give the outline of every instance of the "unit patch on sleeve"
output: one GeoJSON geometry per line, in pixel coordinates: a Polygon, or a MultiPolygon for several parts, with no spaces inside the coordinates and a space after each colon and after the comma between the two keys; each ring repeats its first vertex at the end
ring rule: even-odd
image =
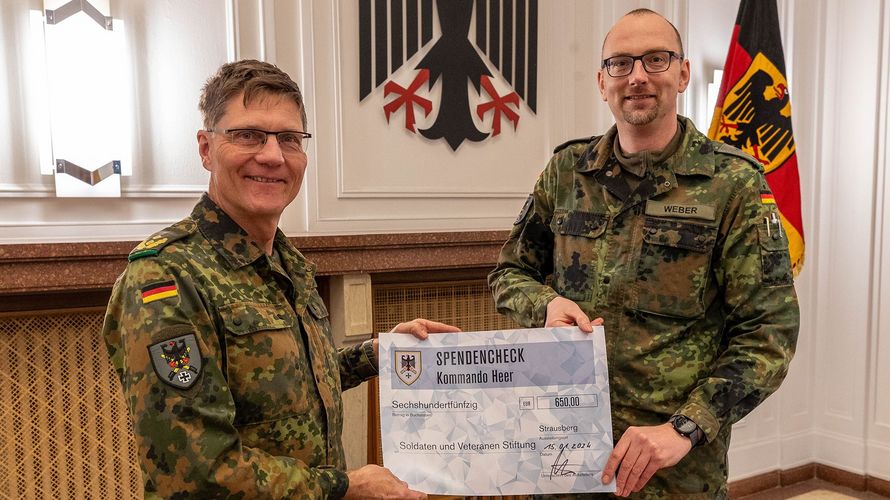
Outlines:
{"type": "Polygon", "coordinates": [[[146,286],[141,289],[141,293],[143,304],[147,304],[156,300],[178,296],[178,290],[176,284],[173,280],[152,284],[146,286]]]}
{"type": "Polygon", "coordinates": [[[530,194],[526,200],[518,216],[514,222],[514,226],[520,224],[525,218],[529,212],[534,203],[534,196],[530,194]]]}
{"type": "Polygon", "coordinates": [[[202,365],[200,349],[194,334],[186,334],[149,346],[149,352],[153,367],[158,377],[164,382],[178,389],[189,389],[198,381],[202,365]]]}

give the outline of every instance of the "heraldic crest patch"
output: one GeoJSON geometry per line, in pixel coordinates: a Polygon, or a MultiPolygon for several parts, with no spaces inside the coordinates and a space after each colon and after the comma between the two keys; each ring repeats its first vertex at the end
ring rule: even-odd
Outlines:
{"type": "Polygon", "coordinates": [[[418,378],[422,370],[421,355],[421,351],[413,351],[395,350],[395,354],[397,370],[397,376],[404,384],[409,385],[413,384],[418,378]]]}
{"type": "Polygon", "coordinates": [[[191,388],[198,381],[202,366],[201,356],[195,334],[186,334],[154,344],[149,347],[150,356],[154,370],[160,379],[169,385],[182,390],[191,388]]]}

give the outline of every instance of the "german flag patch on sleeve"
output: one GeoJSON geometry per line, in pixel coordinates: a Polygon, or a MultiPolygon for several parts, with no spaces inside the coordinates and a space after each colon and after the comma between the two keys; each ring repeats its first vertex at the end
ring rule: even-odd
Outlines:
{"type": "Polygon", "coordinates": [[[147,304],[156,300],[174,297],[178,296],[178,290],[175,281],[171,280],[145,286],[141,289],[141,293],[143,304],[147,304]]]}

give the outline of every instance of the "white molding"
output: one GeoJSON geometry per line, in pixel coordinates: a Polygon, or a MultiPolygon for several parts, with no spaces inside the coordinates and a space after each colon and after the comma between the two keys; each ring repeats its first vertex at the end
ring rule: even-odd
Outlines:
{"type": "Polygon", "coordinates": [[[101,200],[58,198],[31,198],[5,199],[1,201],[4,216],[0,223],[0,244],[95,241],[138,241],[188,215],[200,196],[196,194],[190,196],[106,198],[101,200]],[[14,218],[5,214],[15,214],[14,218]]]}
{"type": "Polygon", "coordinates": [[[346,217],[326,217],[317,219],[320,222],[335,222],[340,221],[344,222],[351,221],[374,222],[422,221],[433,221],[454,222],[456,223],[474,221],[499,222],[507,221],[503,224],[499,224],[504,229],[508,229],[512,221],[507,217],[474,216],[454,217],[443,217],[439,215],[421,216],[413,216],[399,215],[398,218],[353,216],[351,215],[346,217]]]}
{"type": "Polygon", "coordinates": [[[184,185],[161,184],[157,185],[143,185],[133,186],[121,189],[122,197],[179,197],[192,198],[207,191],[208,187],[207,184],[194,184],[184,185]]]}
{"type": "Polygon", "coordinates": [[[743,479],[778,470],[786,470],[814,462],[814,434],[811,429],[802,431],[783,435],[778,438],[774,435],[765,436],[759,439],[739,444],[733,444],[729,451],[729,481],[743,479]]]}
{"type": "Polygon", "coordinates": [[[890,270],[882,265],[890,260],[890,247],[885,240],[890,234],[890,177],[886,171],[890,163],[890,87],[890,77],[886,74],[890,66],[890,8],[882,1],[881,6],[881,57],[878,74],[880,75],[876,134],[877,138],[874,216],[873,257],[872,267],[875,278],[872,289],[869,340],[868,398],[866,433],[869,444],[867,461],[869,470],[881,471],[890,476],[890,382],[890,303],[890,270]]]}
{"type": "Polygon", "coordinates": [[[232,62],[237,59],[238,51],[238,35],[236,29],[236,8],[237,0],[227,0],[225,3],[226,34],[227,62],[232,62]]]}
{"type": "Polygon", "coordinates": [[[275,0],[259,0],[258,6],[258,35],[261,42],[260,60],[274,62],[276,59],[276,29],[275,7],[268,5],[275,0]]]}
{"type": "MultiPolygon", "coordinates": [[[[688,52],[688,48],[695,43],[694,34],[690,28],[693,23],[690,17],[691,13],[688,7],[688,1],[670,0],[665,0],[664,13],[668,19],[674,19],[673,23],[681,35],[681,39],[685,41],[686,49],[683,50],[688,52]]],[[[689,88],[678,96],[678,110],[681,115],[694,118],[699,104],[703,97],[705,104],[707,100],[707,88],[705,87],[697,91],[694,96],[691,89],[689,88]]],[[[707,132],[707,124],[695,122],[699,129],[704,128],[707,132]]]]}
{"type": "Polygon", "coordinates": [[[85,242],[122,241],[139,241],[175,222],[170,220],[157,220],[122,223],[113,221],[84,224],[82,222],[13,224],[6,224],[0,225],[0,245],[7,244],[30,244],[53,243],[85,242]]]}
{"type": "MultiPolygon", "coordinates": [[[[794,40],[795,31],[794,14],[795,16],[794,8],[795,4],[793,0],[778,0],[778,11],[780,19],[781,31],[781,37],[785,67],[785,77],[790,87],[793,78],[794,48],[795,47],[794,40]]],[[[794,104],[792,102],[792,114],[794,104]]]]}
{"type": "Polygon", "coordinates": [[[374,199],[431,198],[456,199],[489,198],[497,198],[524,199],[529,195],[528,191],[487,191],[481,190],[453,191],[437,190],[433,188],[427,188],[415,187],[415,190],[407,191],[396,191],[374,188],[370,188],[347,190],[343,189],[339,192],[337,197],[341,199],[374,199]]]}
{"type": "MultiPolygon", "coordinates": [[[[825,68],[838,68],[844,54],[845,43],[850,37],[843,31],[845,18],[849,14],[844,7],[833,3],[822,34],[824,60],[819,81],[825,84],[824,91],[817,94],[824,126],[818,130],[821,154],[812,156],[818,165],[827,164],[828,168],[820,168],[821,184],[817,193],[818,203],[817,232],[815,242],[819,245],[817,262],[810,262],[810,266],[818,275],[818,286],[815,293],[815,317],[812,323],[817,333],[816,374],[817,385],[828,391],[837,391],[843,381],[851,389],[847,392],[830,393],[830,397],[818,398],[817,412],[821,412],[820,420],[833,416],[843,421],[843,426],[855,433],[857,425],[852,425],[856,404],[861,404],[857,397],[862,385],[861,379],[846,371],[836,374],[830,369],[817,369],[831,367],[837,354],[846,355],[848,351],[862,345],[865,339],[859,337],[859,325],[854,322],[846,326],[852,339],[838,346],[837,352],[831,349],[837,343],[832,331],[841,329],[842,319],[862,312],[856,307],[850,308],[850,303],[856,299],[845,292],[837,293],[851,283],[850,275],[860,271],[854,270],[842,275],[835,270],[861,264],[858,259],[852,262],[848,260],[852,251],[849,241],[860,236],[850,232],[859,229],[858,225],[846,224],[836,216],[842,212],[849,214],[851,208],[856,208],[861,196],[856,199],[843,191],[851,174],[844,169],[829,166],[844,164],[846,148],[842,141],[853,132],[838,129],[845,119],[845,103],[851,93],[850,85],[841,85],[833,72],[825,68]]],[[[837,427],[841,422],[831,422],[837,427]]]]}
{"type": "MultiPolygon", "coordinates": [[[[332,6],[333,15],[331,19],[330,33],[334,62],[334,97],[335,154],[337,199],[369,199],[382,198],[391,199],[432,198],[461,199],[484,198],[508,198],[525,199],[529,191],[468,189],[463,191],[442,190],[429,186],[413,186],[408,189],[390,189],[379,187],[350,188],[346,186],[346,176],[345,165],[343,161],[345,145],[342,120],[344,107],[343,98],[343,77],[340,69],[343,65],[343,52],[340,29],[340,2],[334,2],[332,6]]],[[[434,21],[434,31],[437,26],[434,21]]],[[[420,52],[413,57],[419,57],[420,52]]]]}
{"type": "Polygon", "coordinates": [[[235,60],[250,58],[252,59],[265,60],[264,17],[264,11],[263,0],[232,0],[231,4],[233,21],[231,26],[227,25],[233,29],[234,48],[235,60]]]}
{"type": "Polygon", "coordinates": [[[797,432],[782,434],[780,441],[780,461],[782,469],[786,470],[814,462],[815,453],[814,434],[811,428],[806,428],[808,429],[797,432]]]}
{"type": "Polygon", "coordinates": [[[886,445],[870,442],[867,447],[866,473],[870,476],[885,480],[890,481],[890,445],[886,445]]]}
{"type": "MultiPolygon", "coordinates": [[[[798,150],[799,169],[810,168],[812,183],[806,186],[802,181],[801,190],[809,189],[810,195],[802,195],[802,207],[806,246],[806,260],[801,276],[795,281],[801,298],[801,332],[809,332],[806,341],[809,347],[806,352],[809,357],[805,372],[808,383],[807,397],[810,402],[809,409],[812,415],[809,426],[812,430],[820,406],[816,397],[816,386],[820,375],[819,364],[820,339],[818,334],[821,317],[824,313],[818,306],[820,295],[820,284],[828,281],[827,267],[821,265],[825,259],[822,250],[826,245],[822,243],[820,221],[824,220],[821,213],[823,190],[822,186],[831,184],[822,180],[827,174],[821,162],[830,150],[825,139],[830,135],[824,131],[826,120],[826,107],[821,104],[826,91],[826,48],[828,44],[826,33],[827,17],[824,2],[816,2],[815,6],[808,3],[808,8],[798,10],[802,16],[814,15],[816,22],[805,24],[813,26],[813,30],[802,30],[803,35],[813,34],[816,45],[814,51],[807,51],[807,57],[813,59],[812,74],[806,74],[812,86],[809,93],[792,92],[791,96],[798,95],[807,99],[797,99],[791,110],[794,114],[794,106],[811,110],[812,118],[802,126],[798,115],[795,139],[798,150]],[[818,57],[811,56],[813,52],[818,53],[818,57]],[[810,161],[808,165],[799,160],[810,161]],[[807,299],[812,303],[807,308],[807,299]]],[[[786,70],[792,65],[801,62],[801,58],[791,58],[791,64],[786,59],[786,70]]],[[[800,21],[795,10],[795,16],[788,21],[794,24],[800,21]]],[[[795,80],[788,79],[789,87],[795,88],[795,80]]],[[[810,456],[814,456],[815,452],[811,445],[810,456]]],[[[830,193],[823,193],[830,200],[830,193]]]]}
{"type": "Polygon", "coordinates": [[[813,434],[816,447],[814,461],[819,463],[859,474],[865,474],[866,443],[865,439],[822,429],[817,429],[813,434]]]}
{"type": "Polygon", "coordinates": [[[85,224],[81,221],[5,221],[0,227],[0,229],[13,228],[32,228],[41,230],[45,230],[49,228],[75,228],[98,227],[121,227],[152,226],[161,224],[168,225],[176,221],[165,218],[159,218],[157,219],[148,219],[129,221],[124,222],[115,220],[99,221],[95,221],[85,224]]]}
{"type": "MultiPolygon", "coordinates": [[[[465,199],[482,198],[508,198],[523,199],[528,195],[528,191],[504,190],[487,190],[473,189],[470,184],[466,190],[441,190],[434,187],[417,185],[404,188],[390,188],[378,186],[368,187],[348,187],[346,183],[347,175],[345,161],[346,154],[342,116],[345,109],[342,72],[341,11],[340,2],[333,2],[330,30],[331,51],[335,62],[333,79],[334,91],[333,106],[335,110],[333,116],[335,145],[336,199],[400,199],[423,198],[465,199]]],[[[434,11],[433,29],[434,37],[439,33],[438,16],[434,11]]],[[[421,50],[410,59],[406,60],[405,65],[410,65],[409,61],[415,61],[423,57],[421,50]]],[[[387,14],[392,6],[387,5],[387,14]]],[[[498,68],[489,68],[496,72],[498,68]]]]}
{"type": "MultiPolygon", "coordinates": [[[[336,167],[335,172],[336,198],[350,198],[348,191],[345,187],[345,154],[344,149],[345,145],[342,119],[345,107],[343,102],[342,49],[340,25],[341,25],[341,15],[340,2],[334,2],[332,11],[330,32],[333,56],[336,63],[334,67],[333,83],[335,88],[333,103],[334,107],[333,123],[335,140],[334,157],[336,167]]],[[[376,22],[372,27],[372,32],[376,31],[376,22]]],[[[376,51],[372,51],[372,57],[376,59],[376,51]]],[[[390,6],[386,5],[387,13],[390,6]]],[[[319,214],[322,212],[319,207],[319,214]]],[[[319,204],[321,199],[319,196],[319,204]]]]}
{"type": "MultiPolygon", "coordinates": [[[[352,88],[352,70],[348,65],[357,64],[356,54],[346,51],[355,41],[351,32],[354,12],[346,10],[349,4],[338,2],[312,2],[311,32],[304,33],[304,55],[312,61],[310,73],[314,76],[314,83],[304,88],[307,101],[312,103],[318,140],[315,144],[306,181],[308,231],[324,233],[340,231],[365,232],[420,230],[477,230],[508,229],[533,185],[536,175],[549,157],[549,148],[572,136],[571,132],[557,135],[558,140],[548,139],[555,129],[575,115],[569,92],[560,92],[559,88],[571,89],[577,75],[543,71],[539,64],[538,108],[536,128],[519,130],[534,130],[543,147],[534,151],[503,158],[502,164],[491,163],[493,170],[484,173],[485,182],[461,182],[457,180],[474,175],[467,163],[454,159],[454,165],[461,167],[460,178],[450,176],[447,170],[430,170],[431,176],[409,171],[410,180],[399,178],[397,168],[410,169],[405,156],[392,155],[399,163],[382,165],[386,176],[377,176],[372,165],[362,163],[363,155],[351,136],[357,131],[344,114],[355,108],[363,113],[363,119],[370,119],[369,110],[358,106],[368,106],[370,102],[352,103],[357,97],[357,88],[352,88]],[[521,177],[513,177],[505,184],[488,181],[517,161],[532,162],[521,166],[521,177]],[[554,100],[564,107],[555,110],[554,100]],[[547,90],[559,95],[547,95],[547,90]]],[[[555,41],[546,34],[556,20],[547,6],[542,5],[539,15],[539,54],[556,49],[569,60],[575,56],[562,46],[570,46],[569,36],[573,30],[560,30],[555,41]]],[[[412,156],[420,148],[438,165],[451,165],[449,155],[455,154],[443,143],[421,147],[411,146],[412,156]]],[[[410,66],[425,55],[421,50],[404,64],[410,66]]],[[[368,97],[379,101],[383,90],[378,88],[368,97]]],[[[378,162],[388,154],[383,151],[374,157],[378,162]]],[[[396,142],[394,146],[381,143],[380,148],[393,147],[406,143],[396,142]]],[[[434,22],[434,38],[439,33],[438,23],[434,22]]],[[[474,158],[471,147],[466,161],[474,158]]],[[[592,88],[585,88],[583,92],[590,94],[592,88]]]]}
{"type": "Polygon", "coordinates": [[[731,446],[728,454],[729,468],[729,480],[732,481],[773,471],[783,467],[779,460],[780,454],[780,447],[777,440],[773,437],[750,442],[739,446],[731,446]]]}
{"type": "Polygon", "coordinates": [[[55,187],[46,185],[33,183],[14,184],[12,183],[0,183],[0,197],[55,197],[55,187]]]}
{"type": "MultiPolygon", "coordinates": [[[[121,198],[145,198],[160,197],[167,198],[171,197],[192,198],[196,195],[200,195],[207,190],[207,186],[203,184],[197,185],[181,185],[160,184],[156,185],[140,185],[121,188],[121,198]]],[[[0,184],[0,198],[56,198],[56,192],[54,187],[37,184],[0,184]]]]}
{"type": "MultiPolygon", "coordinates": [[[[357,226],[354,220],[349,218],[327,219],[313,222],[311,232],[305,234],[318,235],[382,234],[411,232],[452,232],[475,231],[508,230],[511,226],[512,221],[505,218],[475,219],[444,219],[440,218],[430,219],[370,219],[362,220],[362,226],[357,226]]],[[[290,236],[304,233],[292,233],[285,231],[290,236]]]]}

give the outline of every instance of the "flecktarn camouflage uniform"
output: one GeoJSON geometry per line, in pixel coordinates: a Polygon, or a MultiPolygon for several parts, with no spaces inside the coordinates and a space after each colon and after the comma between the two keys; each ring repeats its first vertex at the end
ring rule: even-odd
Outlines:
{"type": "Polygon", "coordinates": [[[316,289],[313,266],[278,232],[273,245],[281,259],[269,258],[240,227],[205,195],[195,208],[191,216],[146,240],[131,253],[129,266],[114,286],[103,330],[111,360],[121,380],[134,427],[144,477],[146,497],[183,498],[314,498],[341,497],[348,486],[341,440],[342,418],[341,390],[352,387],[378,372],[371,343],[338,352],[333,345],[326,309],[316,289]]]}
{"type": "Polygon", "coordinates": [[[795,348],[799,324],[798,304],[793,285],[786,239],[760,165],[742,152],[704,137],[688,119],[680,118],[684,131],[678,150],[664,161],[651,166],[636,190],[629,189],[613,152],[615,126],[607,134],[559,148],[539,178],[504,247],[489,281],[498,309],[526,327],[544,325],[547,303],[559,294],[576,302],[591,317],[604,317],[615,442],[629,426],[663,425],[673,414],[683,414],[695,421],[706,434],[707,444],[695,448],[675,466],[657,472],[637,498],[725,498],[730,427],[776,390],[785,376],[795,348]]]}

